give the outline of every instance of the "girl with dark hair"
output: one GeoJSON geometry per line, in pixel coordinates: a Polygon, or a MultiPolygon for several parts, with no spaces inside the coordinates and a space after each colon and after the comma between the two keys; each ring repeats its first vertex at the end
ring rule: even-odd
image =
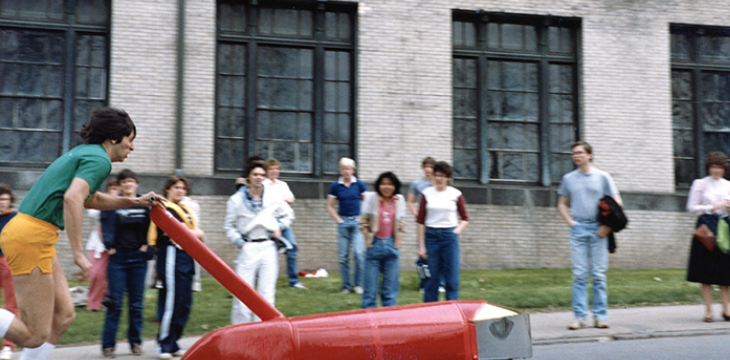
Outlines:
{"type": "MultiPolygon", "coordinates": [[[[688,198],[687,209],[690,213],[698,215],[697,227],[704,223],[716,234],[719,221],[726,221],[730,208],[730,181],[723,178],[728,168],[728,160],[724,153],[716,151],[709,154],[705,160],[705,165],[708,176],[693,181],[688,198]]],[[[730,285],[730,255],[722,253],[718,247],[710,251],[697,239],[693,237],[690,253],[687,275],[687,281],[701,283],[705,307],[704,322],[713,322],[712,309],[712,285],[719,285],[724,320],[730,321],[730,311],[728,286],[730,285]]]]}
{"type": "Polygon", "coordinates": [[[133,141],[136,135],[134,125],[125,111],[107,108],[93,110],[89,123],[82,129],[81,136],[84,142],[57,159],[47,168],[23,199],[18,209],[18,214],[4,228],[0,237],[0,245],[7,258],[13,279],[21,316],[17,317],[4,309],[0,309],[0,337],[5,337],[24,347],[21,359],[46,359],[61,337],[73,322],[75,315],[74,307],[68,288],[68,283],[56,254],[55,245],[59,238],[58,231],[65,228],[73,253],[74,262],[79,266],[85,278],[92,266],[84,253],[82,242],[83,210],[87,208],[111,210],[133,206],[147,206],[161,203],[153,192],[135,198],[115,197],[98,191],[110,173],[113,162],[123,162],[134,148],[133,141]]]}
{"type": "MultiPolygon", "coordinates": [[[[160,229],[151,222],[148,235],[148,243],[158,249],[156,268],[157,273],[160,278],[162,287],[159,292],[158,301],[158,313],[161,313],[157,344],[158,359],[170,359],[174,356],[181,356],[185,353],[179,346],[177,342],[181,336],[188,319],[192,305],[192,285],[195,271],[193,258],[160,229]]],[[[191,210],[180,201],[187,195],[189,187],[188,181],[184,177],[177,175],[172,175],[167,180],[164,188],[165,196],[169,201],[163,202],[168,212],[187,227],[199,240],[204,240],[205,234],[198,226],[197,219],[191,210]]]]}
{"type": "Polygon", "coordinates": [[[439,278],[445,279],[446,300],[458,300],[458,294],[460,273],[459,250],[459,236],[466,227],[469,220],[464,197],[460,191],[448,185],[452,172],[451,167],[448,163],[441,161],[434,165],[434,186],[424,190],[420,201],[417,222],[419,226],[418,238],[419,244],[418,255],[426,259],[432,276],[427,279],[424,288],[424,302],[433,302],[438,301],[439,285],[439,278]]]}
{"type": "Polygon", "coordinates": [[[399,250],[401,242],[403,229],[403,218],[406,212],[406,200],[400,193],[401,184],[395,173],[389,172],[380,174],[375,183],[375,192],[365,192],[362,204],[360,222],[360,229],[364,236],[366,247],[364,283],[364,291],[362,297],[362,308],[375,308],[377,304],[377,295],[379,276],[382,272],[382,281],[380,290],[382,307],[396,305],[399,288],[399,250]]]}

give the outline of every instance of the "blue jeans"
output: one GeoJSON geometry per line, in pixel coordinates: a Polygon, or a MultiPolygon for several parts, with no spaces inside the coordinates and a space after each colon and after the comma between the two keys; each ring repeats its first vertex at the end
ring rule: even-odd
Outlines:
{"type": "Polygon", "coordinates": [[[586,319],[588,304],[587,280],[590,265],[590,273],[593,283],[593,314],[595,319],[605,319],[607,315],[607,287],[605,273],[608,267],[608,261],[607,238],[599,238],[596,234],[600,224],[594,220],[581,220],[575,219],[578,223],[570,228],[570,249],[572,264],[572,306],[576,318],[586,319]]]}
{"type": "Polygon", "coordinates": [[[287,260],[287,273],[289,285],[292,286],[299,282],[298,278],[297,259],[297,254],[298,250],[297,246],[296,239],[292,230],[291,227],[288,227],[282,231],[282,236],[288,240],[293,246],[293,249],[289,250],[286,254],[287,260]]]}
{"type": "Polygon", "coordinates": [[[447,228],[434,228],[426,227],[425,242],[428,260],[427,258],[428,265],[431,271],[431,277],[425,281],[424,292],[424,302],[433,302],[438,301],[439,287],[439,280],[443,279],[447,300],[458,300],[458,294],[460,278],[460,256],[459,239],[458,235],[454,233],[455,227],[447,228]]]}
{"type": "Polygon", "coordinates": [[[145,286],[145,278],[147,267],[147,253],[138,250],[130,252],[117,252],[110,256],[107,270],[108,282],[108,295],[111,300],[112,306],[107,308],[102,339],[102,348],[115,348],[117,331],[123,303],[125,289],[128,294],[128,318],[129,322],[127,336],[131,345],[142,345],[141,334],[143,318],[143,302],[145,286]]]}
{"type": "Polygon", "coordinates": [[[354,276],[354,282],[355,286],[362,286],[364,275],[365,251],[364,240],[361,232],[359,228],[359,223],[356,216],[342,216],[343,222],[338,224],[337,230],[338,234],[338,251],[343,288],[348,290],[352,288],[350,280],[349,251],[352,246],[355,263],[354,276]]]}
{"type": "Polygon", "coordinates": [[[399,249],[395,247],[393,237],[379,238],[375,237],[372,246],[366,249],[366,261],[364,283],[364,290],[362,298],[362,309],[375,308],[377,305],[377,291],[379,278],[379,274],[383,273],[381,289],[381,302],[383,307],[396,305],[399,288],[399,249]]]}

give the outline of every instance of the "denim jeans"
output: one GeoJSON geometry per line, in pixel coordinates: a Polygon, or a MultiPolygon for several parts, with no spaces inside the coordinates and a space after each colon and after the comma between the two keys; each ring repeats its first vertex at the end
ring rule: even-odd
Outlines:
{"type": "Polygon", "coordinates": [[[383,307],[396,305],[399,288],[399,249],[395,247],[393,237],[379,238],[375,237],[372,246],[366,249],[364,288],[362,299],[362,309],[375,308],[377,305],[377,294],[379,278],[379,274],[383,273],[381,288],[381,303],[383,307]]]}
{"type": "Polygon", "coordinates": [[[351,289],[350,275],[349,256],[350,248],[352,247],[355,262],[354,277],[354,286],[362,286],[364,275],[365,253],[364,239],[359,227],[359,223],[356,216],[342,217],[344,221],[338,224],[337,230],[338,234],[338,251],[341,275],[343,284],[343,289],[351,289]]]}
{"type": "Polygon", "coordinates": [[[107,308],[102,341],[102,348],[115,348],[116,342],[116,336],[123,304],[125,289],[128,294],[128,319],[129,323],[127,334],[130,345],[138,345],[142,344],[141,334],[143,318],[143,302],[145,286],[145,278],[147,267],[147,253],[138,250],[130,252],[117,252],[109,256],[109,260],[107,272],[108,284],[108,295],[111,300],[112,306],[107,308]]]}
{"type": "Polygon", "coordinates": [[[427,254],[427,260],[432,276],[425,281],[424,292],[424,302],[433,302],[438,301],[439,287],[439,280],[443,279],[446,292],[446,300],[458,300],[458,294],[460,278],[460,256],[459,239],[458,235],[454,233],[455,227],[447,228],[433,228],[427,227],[425,235],[425,243],[427,254]]]}
{"type": "Polygon", "coordinates": [[[576,318],[586,319],[588,304],[587,280],[590,265],[590,273],[593,283],[593,314],[595,319],[605,319],[607,315],[607,287],[605,273],[608,267],[608,261],[607,238],[599,238],[596,234],[600,224],[594,220],[582,220],[574,219],[578,223],[570,228],[570,251],[571,255],[573,280],[572,289],[572,306],[576,318]]]}
{"type": "Polygon", "coordinates": [[[291,227],[288,227],[282,231],[282,236],[288,240],[293,246],[293,249],[289,250],[286,254],[287,260],[287,274],[289,285],[292,286],[299,282],[298,276],[297,261],[297,254],[298,250],[297,246],[296,239],[292,230],[291,227]]]}

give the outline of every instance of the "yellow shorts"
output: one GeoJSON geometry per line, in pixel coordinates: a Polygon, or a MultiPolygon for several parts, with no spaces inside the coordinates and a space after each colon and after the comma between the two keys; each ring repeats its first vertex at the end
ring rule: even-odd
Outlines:
{"type": "Polygon", "coordinates": [[[47,222],[19,212],[4,228],[0,236],[0,246],[8,262],[12,276],[29,274],[37,267],[45,274],[53,273],[52,261],[56,254],[55,243],[59,240],[58,227],[47,222]]]}

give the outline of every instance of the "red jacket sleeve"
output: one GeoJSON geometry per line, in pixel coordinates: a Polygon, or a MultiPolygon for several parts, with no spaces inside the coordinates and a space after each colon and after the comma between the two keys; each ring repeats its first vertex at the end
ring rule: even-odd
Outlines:
{"type": "MultiPolygon", "coordinates": [[[[462,221],[469,221],[469,218],[466,206],[465,198],[461,194],[457,200],[457,210],[459,214],[462,221]]],[[[420,212],[419,215],[420,217],[420,212]]]]}
{"type": "Polygon", "coordinates": [[[421,199],[419,203],[419,207],[418,214],[416,221],[419,224],[425,224],[426,210],[426,206],[427,200],[426,202],[426,198],[422,193],[421,198],[421,199]]]}

